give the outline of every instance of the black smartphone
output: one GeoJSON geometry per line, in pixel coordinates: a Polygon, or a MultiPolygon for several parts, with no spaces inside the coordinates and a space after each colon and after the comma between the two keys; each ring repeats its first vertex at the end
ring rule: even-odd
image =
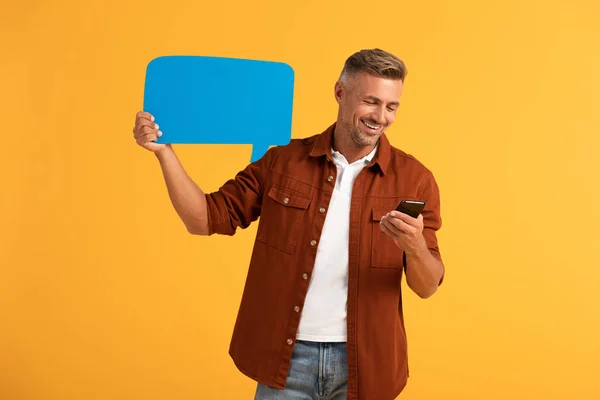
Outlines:
{"type": "Polygon", "coordinates": [[[426,203],[421,201],[407,200],[402,200],[396,209],[398,211],[406,214],[414,218],[417,218],[424,208],[426,203]]]}

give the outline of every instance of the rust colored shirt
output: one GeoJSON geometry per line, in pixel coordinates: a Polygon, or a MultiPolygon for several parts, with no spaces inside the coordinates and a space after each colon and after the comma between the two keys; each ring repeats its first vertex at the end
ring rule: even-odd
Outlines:
{"type": "MultiPolygon", "coordinates": [[[[215,192],[206,194],[210,234],[233,235],[238,227],[245,228],[259,218],[257,234],[240,307],[233,333],[229,352],[237,368],[248,377],[275,388],[284,388],[300,319],[328,206],[335,183],[337,170],[331,156],[334,123],[322,133],[303,139],[292,139],[288,145],[270,148],[261,159],[249,165],[215,192]]],[[[407,341],[404,325],[401,290],[404,268],[410,269],[403,252],[379,227],[380,218],[395,208],[402,199],[427,201],[423,213],[425,238],[432,255],[441,260],[436,234],[441,225],[439,190],[432,173],[413,157],[391,146],[386,136],[382,135],[374,158],[358,175],[353,187],[349,219],[347,326],[348,371],[348,400],[393,400],[405,387],[408,376],[407,341]]]]}

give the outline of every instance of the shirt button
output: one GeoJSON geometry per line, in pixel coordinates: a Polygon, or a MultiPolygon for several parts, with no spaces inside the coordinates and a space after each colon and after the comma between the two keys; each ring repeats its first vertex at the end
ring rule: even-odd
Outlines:
{"type": "Polygon", "coordinates": [[[334,177],[330,175],[331,176],[328,176],[327,180],[330,182],[332,182],[334,178],[334,177]]]}
{"type": "Polygon", "coordinates": [[[299,306],[295,306],[294,309],[295,312],[299,312],[300,311],[300,307],[299,306]]]}
{"type": "Polygon", "coordinates": [[[303,273],[302,278],[305,280],[309,279],[308,278],[308,274],[307,273],[303,273]]]}
{"type": "Polygon", "coordinates": [[[320,213],[323,213],[327,210],[323,207],[321,207],[319,210],[320,213]]]}
{"type": "Polygon", "coordinates": [[[288,345],[292,345],[293,344],[293,340],[291,339],[287,339],[287,343],[288,345]]]}
{"type": "Polygon", "coordinates": [[[315,241],[317,240],[313,240],[310,242],[311,246],[315,246],[317,242],[315,241]]]}
{"type": "Polygon", "coordinates": [[[284,200],[283,200],[285,204],[288,204],[289,202],[289,198],[284,198],[284,200]]]}

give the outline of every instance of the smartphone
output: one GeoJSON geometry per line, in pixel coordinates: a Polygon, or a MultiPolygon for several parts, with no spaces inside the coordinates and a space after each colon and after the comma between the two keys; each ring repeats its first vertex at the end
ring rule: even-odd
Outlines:
{"type": "Polygon", "coordinates": [[[421,201],[406,200],[402,200],[396,209],[398,211],[406,214],[414,218],[417,218],[424,208],[426,203],[421,201]]]}

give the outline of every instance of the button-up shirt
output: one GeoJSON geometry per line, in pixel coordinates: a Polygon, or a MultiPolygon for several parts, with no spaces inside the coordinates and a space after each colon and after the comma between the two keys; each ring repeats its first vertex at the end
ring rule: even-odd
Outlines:
{"type": "MultiPolygon", "coordinates": [[[[323,132],[304,139],[292,139],[288,145],[271,147],[260,160],[252,163],[216,191],[206,194],[210,234],[233,235],[238,228],[245,228],[258,219],[257,235],[250,262],[246,283],[232,337],[229,353],[238,369],[247,376],[259,382],[280,389],[284,389],[304,302],[306,297],[329,204],[335,187],[337,170],[331,152],[335,123],[323,132]]],[[[377,151],[371,162],[359,173],[354,182],[349,215],[348,277],[347,304],[348,400],[393,400],[405,387],[408,376],[407,341],[404,325],[401,286],[406,261],[403,250],[379,228],[381,217],[398,206],[401,200],[419,200],[427,202],[423,212],[424,238],[432,255],[441,260],[436,233],[441,225],[439,190],[432,173],[414,157],[392,146],[384,133],[380,138],[377,151]]]]}
{"type": "Polygon", "coordinates": [[[371,161],[376,151],[375,147],[369,154],[349,164],[343,154],[332,149],[332,158],[337,170],[336,182],[327,209],[322,208],[323,212],[327,211],[317,250],[314,266],[306,298],[302,309],[301,318],[296,339],[317,342],[346,342],[346,315],[348,272],[349,217],[352,200],[352,191],[355,179],[362,170],[371,161]]]}

